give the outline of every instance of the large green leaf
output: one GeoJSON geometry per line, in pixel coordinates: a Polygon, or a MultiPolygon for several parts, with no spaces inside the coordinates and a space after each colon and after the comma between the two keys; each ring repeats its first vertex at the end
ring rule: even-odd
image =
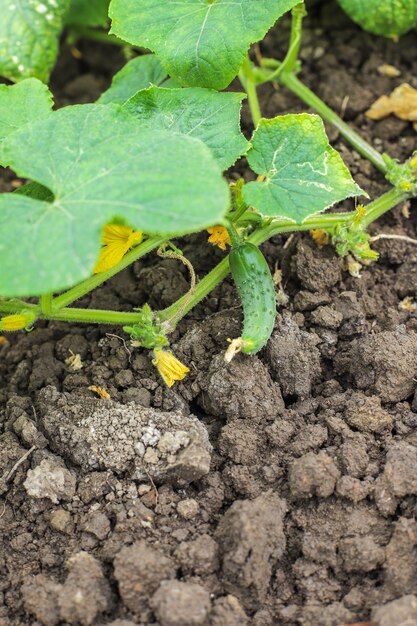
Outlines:
{"type": "Polygon", "coordinates": [[[107,25],[108,17],[109,0],[71,0],[70,9],[65,22],[70,25],[93,26],[91,27],[101,26],[103,27],[107,25]]]}
{"type": "Polygon", "coordinates": [[[351,18],[365,29],[376,34],[395,38],[407,32],[413,28],[417,27],[417,0],[338,0],[341,6],[351,18]]]}
{"type": "Polygon", "coordinates": [[[58,49],[58,39],[62,28],[65,15],[68,9],[70,0],[0,0],[0,75],[14,81],[18,81],[24,78],[35,77],[47,82],[51,70],[55,62],[58,49]]]}
{"type": "Polygon", "coordinates": [[[245,95],[237,93],[219,93],[210,89],[198,88],[169,89],[154,87],[138,92],[138,93],[127,101],[124,108],[137,117],[141,122],[141,126],[153,129],[165,129],[195,137],[206,143],[213,153],[223,170],[231,166],[248,147],[248,143],[240,131],[240,116],[241,102],[245,95]]]}
{"type": "Polygon", "coordinates": [[[199,140],[170,132],[142,129],[134,117],[114,105],[81,105],[61,109],[42,120],[10,135],[4,142],[3,151],[8,163],[19,175],[36,181],[51,190],[55,199],[51,204],[19,194],[0,194],[0,293],[4,296],[30,296],[66,288],[90,275],[98,256],[102,226],[117,218],[144,232],[172,235],[199,230],[222,220],[229,203],[228,187],[209,149],[199,140]]]}
{"type": "Polygon", "coordinates": [[[29,123],[45,117],[51,113],[53,104],[52,95],[47,86],[38,80],[31,78],[12,86],[0,85],[0,142],[10,134],[29,123]]]}
{"type": "Polygon", "coordinates": [[[147,55],[139,56],[129,61],[113,78],[110,88],[101,95],[98,101],[100,103],[123,103],[139,91],[147,88],[153,85],[161,85],[167,78],[167,74],[156,56],[148,53],[147,55]]]}
{"type": "Polygon", "coordinates": [[[264,215],[271,217],[287,217],[300,225],[308,216],[319,212],[348,197],[363,195],[363,191],[356,185],[338,153],[329,144],[322,121],[318,116],[303,113],[287,115],[268,120],[262,119],[254,135],[251,148],[248,154],[249,165],[256,173],[265,177],[264,182],[250,182],[243,188],[245,201],[264,215]]]}
{"type": "Polygon", "coordinates": [[[116,0],[111,0],[109,12],[112,22],[111,32],[130,43],[148,48],[158,55],[168,74],[186,86],[200,86],[224,90],[238,73],[251,43],[261,40],[277,19],[297,4],[300,0],[116,0]]]}

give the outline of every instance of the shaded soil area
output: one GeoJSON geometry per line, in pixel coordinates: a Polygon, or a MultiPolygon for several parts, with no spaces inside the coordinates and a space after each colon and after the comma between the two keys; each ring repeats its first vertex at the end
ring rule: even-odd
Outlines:
{"type": "MultiPolygon", "coordinates": [[[[0,626],[75,624],[125,626],[332,626],[372,620],[376,626],[417,625],[417,313],[400,304],[417,296],[417,247],[403,242],[379,241],[380,261],[363,269],[358,279],[343,271],[332,247],[319,248],[307,234],[272,239],[263,248],[272,270],[281,269],[288,302],[280,307],[273,336],[260,354],[250,359],[239,355],[229,366],[222,361],[228,337],[238,337],[242,319],[236,292],[228,279],[180,323],[173,339],[173,350],[191,369],[189,377],[169,391],[161,382],[147,354],[125,343],[118,328],[41,323],[29,334],[12,335],[0,349],[0,626]],[[87,387],[106,387],[112,400],[100,400],[87,387]],[[67,360],[73,353],[80,356],[82,368],[74,369],[67,360]]],[[[412,35],[395,44],[361,32],[330,2],[315,8],[306,22],[302,78],[378,149],[404,161],[417,145],[411,124],[392,118],[376,123],[363,116],[372,101],[404,81],[417,87],[417,46],[412,35]],[[377,72],[384,62],[396,66],[403,74],[394,80],[377,72]]],[[[188,276],[180,263],[150,255],[81,301],[82,306],[128,310],[146,303],[163,309],[188,289],[188,276]]],[[[124,59],[119,50],[80,42],[81,60],[64,48],[52,84],[59,105],[95,100],[124,59]]],[[[389,188],[382,176],[329,129],[329,135],[359,183],[374,198],[389,188]]],[[[375,231],[417,237],[417,213],[408,202],[371,227],[375,231]]],[[[223,255],[198,234],[180,243],[201,278],[223,255]]],[[[269,85],[261,90],[263,111],[268,116],[307,109],[288,91],[269,85]]],[[[265,55],[283,55],[289,23],[270,33],[262,49],[265,55]]],[[[12,173],[4,172],[0,186],[3,192],[15,184],[12,173]]],[[[243,166],[239,163],[230,176],[237,176],[243,166]]],[[[243,119],[250,132],[247,111],[243,119]]]]}

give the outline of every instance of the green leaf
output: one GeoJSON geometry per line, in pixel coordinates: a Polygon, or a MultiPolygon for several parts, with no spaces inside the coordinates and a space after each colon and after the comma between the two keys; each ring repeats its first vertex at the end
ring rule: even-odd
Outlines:
{"type": "Polygon", "coordinates": [[[122,104],[139,91],[147,88],[153,85],[161,85],[167,78],[167,74],[158,60],[155,55],[148,54],[143,56],[138,56],[127,63],[113,78],[110,88],[101,95],[98,102],[103,104],[112,103],[118,103],[122,104]]]}
{"type": "Polygon", "coordinates": [[[209,149],[199,140],[165,131],[142,129],[135,118],[114,105],[79,105],[61,109],[42,120],[10,135],[4,142],[4,152],[8,163],[18,175],[34,180],[52,191],[55,200],[51,203],[14,193],[0,195],[0,293],[4,296],[30,296],[67,288],[90,275],[98,256],[102,226],[117,219],[149,234],[177,235],[202,229],[222,220],[229,203],[228,187],[209,149]]]}
{"type": "Polygon", "coordinates": [[[47,82],[55,62],[58,50],[58,41],[70,0],[0,0],[0,75],[16,82],[24,78],[35,77],[47,82]]]}
{"type": "Polygon", "coordinates": [[[0,85],[0,141],[15,131],[29,123],[45,117],[51,113],[53,104],[52,95],[46,85],[36,79],[27,79],[15,85],[8,86],[4,85],[0,85]]]}
{"type": "Polygon", "coordinates": [[[65,21],[70,25],[76,25],[96,27],[106,27],[108,20],[108,16],[109,0],[71,0],[70,9],[65,21]]]}
{"type": "Polygon", "coordinates": [[[351,18],[366,30],[379,35],[396,38],[404,34],[417,26],[417,0],[365,0],[338,0],[341,6],[351,18]]]}
{"type": "Polygon", "coordinates": [[[264,182],[251,182],[244,186],[243,192],[245,201],[267,217],[287,217],[299,225],[309,216],[319,212],[348,197],[364,195],[363,191],[356,185],[338,153],[329,144],[321,117],[304,113],[287,115],[268,120],[262,119],[254,135],[251,148],[248,154],[249,165],[257,174],[265,177],[264,182]]]}
{"type": "Polygon", "coordinates": [[[240,131],[240,114],[241,104],[244,94],[234,93],[222,93],[202,88],[167,89],[154,87],[138,92],[138,93],[127,101],[124,108],[140,120],[141,126],[153,129],[165,129],[195,137],[204,142],[212,151],[223,170],[231,166],[248,147],[248,143],[240,131]]]}
{"type": "Polygon", "coordinates": [[[220,90],[226,88],[238,73],[251,43],[261,40],[278,18],[299,3],[299,0],[142,0],[111,0],[109,12],[112,22],[111,32],[132,44],[148,48],[157,54],[169,75],[178,80],[181,85],[209,87],[220,90]]]}

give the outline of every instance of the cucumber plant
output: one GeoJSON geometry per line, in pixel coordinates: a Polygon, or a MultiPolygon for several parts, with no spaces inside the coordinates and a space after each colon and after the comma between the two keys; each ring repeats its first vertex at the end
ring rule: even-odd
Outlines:
{"type": "Polygon", "coordinates": [[[305,5],[299,0],[183,0],[177,3],[166,0],[96,0],[88,4],[75,0],[22,0],[17,8],[12,0],[0,0],[1,14],[7,17],[0,23],[0,74],[16,84],[0,85],[0,163],[28,182],[14,192],[0,194],[0,331],[30,330],[39,319],[121,325],[135,344],[152,352],[153,362],[169,387],[189,371],[169,350],[169,335],[182,318],[232,271],[245,313],[242,336],[233,340],[226,353],[229,360],[239,349],[250,355],[261,349],[273,330],[276,308],[274,284],[259,245],[276,234],[315,229],[326,231],[340,253],[368,261],[376,256],[370,249],[366,228],[379,216],[417,192],[417,158],[402,165],[376,151],[309,90],[296,76],[305,5]],[[122,69],[96,103],[53,109],[53,97],[46,84],[56,55],[59,34],[65,25],[69,37],[90,37],[139,51],[122,69]],[[141,257],[156,250],[161,256],[179,260],[190,269],[190,291],[171,306],[161,311],[151,311],[148,306],[128,312],[87,309],[74,306],[76,301],[141,257]],[[329,144],[322,118],[335,125],[344,138],[386,175],[393,188],[358,212],[324,213],[338,201],[368,195],[355,182],[339,154],[329,144]],[[225,251],[224,259],[198,282],[192,266],[173,242],[176,238],[208,229],[209,241],[225,251]],[[318,113],[287,114],[264,120],[259,104],[257,86],[268,81],[279,81],[318,113]],[[250,45],[261,41],[276,21],[291,10],[292,26],[287,56],[282,61],[258,56],[255,64],[250,56],[250,45]],[[252,182],[230,182],[226,172],[242,156],[254,174],[252,182]],[[247,97],[255,129],[249,142],[240,130],[240,111],[243,99],[247,97]],[[236,77],[244,92],[225,91],[236,77]]]}

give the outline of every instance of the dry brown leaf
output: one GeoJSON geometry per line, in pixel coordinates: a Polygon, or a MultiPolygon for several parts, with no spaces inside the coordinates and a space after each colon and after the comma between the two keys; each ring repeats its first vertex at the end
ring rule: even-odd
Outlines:
{"type": "MultiPolygon", "coordinates": [[[[408,84],[404,83],[398,87],[388,96],[381,96],[371,107],[366,113],[367,117],[374,120],[378,120],[393,114],[400,119],[408,121],[417,122],[417,90],[408,84]]],[[[413,125],[417,130],[417,123],[413,125]]]]}
{"type": "Polygon", "coordinates": [[[8,341],[5,336],[0,336],[0,346],[4,345],[8,343],[8,341]]]}
{"type": "Polygon", "coordinates": [[[89,390],[95,393],[102,399],[103,399],[107,400],[111,398],[110,394],[108,393],[106,389],[94,385],[88,387],[89,390]]]}

